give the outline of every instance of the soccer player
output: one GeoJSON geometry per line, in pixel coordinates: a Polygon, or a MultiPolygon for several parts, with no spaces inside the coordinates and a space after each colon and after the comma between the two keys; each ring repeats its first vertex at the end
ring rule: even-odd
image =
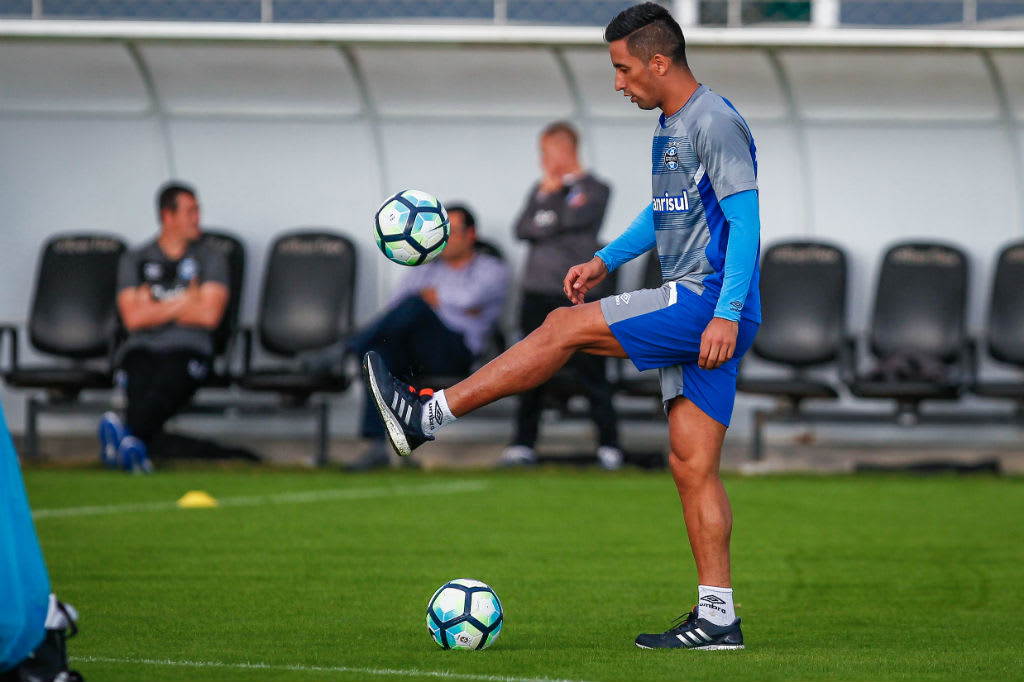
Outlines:
{"type": "Polygon", "coordinates": [[[394,380],[380,358],[371,353],[364,358],[364,375],[381,413],[393,446],[402,455],[433,437],[438,429],[490,401],[537,386],[551,376],[576,351],[631,359],[638,369],[659,368],[671,447],[670,468],[681,499],[687,532],[698,575],[698,606],[665,633],[639,635],[635,645],[644,648],[742,649],[740,619],[735,617],[730,570],[731,508],[719,474],[721,448],[733,407],[739,358],[749,349],[761,320],[758,287],[759,215],[754,142],[746,123],[728,101],[698,82],[688,67],[682,31],[665,8],[650,2],[625,9],[608,24],[605,35],[615,73],[615,88],[644,110],[661,109],[653,140],[652,200],[625,232],[588,262],[571,267],[564,280],[564,293],[577,305],[552,311],[540,328],[462,382],[428,397],[394,380]],[[618,266],[656,246],[665,282],[659,289],[629,292],[583,305],[583,295],[618,266]]]}

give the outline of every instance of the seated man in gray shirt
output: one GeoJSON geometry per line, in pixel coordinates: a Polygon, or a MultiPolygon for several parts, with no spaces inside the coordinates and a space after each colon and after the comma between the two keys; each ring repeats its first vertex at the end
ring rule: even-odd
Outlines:
{"type": "Polygon", "coordinates": [[[158,192],[159,235],[155,239],[124,254],[119,264],[117,306],[128,336],[119,354],[120,364],[125,373],[127,405],[125,424],[112,412],[105,413],[100,423],[101,456],[106,464],[136,471],[150,471],[148,452],[154,437],[160,434],[166,421],[190,401],[209,371],[213,347],[212,332],[219,324],[229,298],[227,262],[222,253],[200,242],[199,209],[195,190],[184,184],[167,183],[158,192]]]}
{"type": "MultiPolygon", "coordinates": [[[[392,297],[388,311],[349,340],[345,349],[361,358],[368,350],[375,350],[387,359],[394,373],[411,378],[421,374],[468,374],[474,359],[487,350],[488,341],[501,315],[508,293],[510,275],[507,267],[500,259],[476,251],[476,222],[469,209],[460,205],[448,206],[450,238],[440,257],[430,263],[409,269],[392,297]]],[[[371,445],[349,468],[357,471],[388,466],[390,447],[386,444],[384,426],[368,393],[364,401],[361,434],[371,445]]]]}

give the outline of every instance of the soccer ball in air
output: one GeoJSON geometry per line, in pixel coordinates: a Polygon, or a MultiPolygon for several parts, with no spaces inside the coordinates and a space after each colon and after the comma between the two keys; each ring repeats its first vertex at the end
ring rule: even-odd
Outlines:
{"type": "Polygon", "coordinates": [[[398,264],[412,266],[419,265],[432,261],[443,251],[449,237],[449,219],[446,211],[440,202],[430,194],[417,190],[403,190],[385,201],[375,214],[375,236],[377,244],[386,257],[398,264]]]}
{"type": "Polygon", "coordinates": [[[427,626],[435,642],[444,649],[484,649],[494,642],[500,633],[503,623],[503,611],[498,597],[490,587],[481,581],[470,579],[455,579],[441,586],[430,599],[427,610],[427,626]]]}

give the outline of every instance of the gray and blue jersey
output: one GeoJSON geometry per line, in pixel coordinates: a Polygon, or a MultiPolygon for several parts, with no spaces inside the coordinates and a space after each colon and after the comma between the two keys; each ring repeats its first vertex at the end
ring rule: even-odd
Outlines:
{"type": "MultiPolygon", "coordinates": [[[[756,146],[746,122],[727,100],[701,85],[681,109],[669,117],[662,116],[654,134],[652,149],[652,204],[656,243],[664,281],[675,281],[706,299],[717,300],[722,290],[729,227],[719,202],[726,197],[749,190],[757,190],[756,146]]],[[[760,323],[759,275],[756,258],[748,290],[728,305],[744,318],[760,323]]]]}

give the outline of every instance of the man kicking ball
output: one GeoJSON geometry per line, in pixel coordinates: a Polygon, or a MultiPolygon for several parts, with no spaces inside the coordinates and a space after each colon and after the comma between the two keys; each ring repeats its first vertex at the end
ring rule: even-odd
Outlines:
{"type": "Polygon", "coordinates": [[[462,382],[442,391],[419,390],[393,378],[379,356],[371,352],[364,357],[363,374],[397,453],[406,455],[454,420],[500,398],[538,386],[554,374],[576,351],[630,359],[640,370],[658,368],[669,426],[671,471],[682,502],[687,531],[698,574],[698,604],[680,623],[662,634],[640,634],[635,645],[648,648],[742,649],[743,637],[734,607],[730,570],[731,507],[719,475],[722,442],[734,407],[738,361],[751,345],[761,320],[758,287],[759,216],[754,139],[745,121],[728,101],[697,81],[688,67],[682,30],[666,9],[651,2],[624,9],[606,28],[605,35],[615,73],[615,89],[645,110],[661,109],[653,140],[652,201],[623,233],[588,262],[570,268],[563,289],[575,306],[553,310],[540,328],[462,382]],[[618,266],[656,247],[665,283],[659,289],[639,290],[583,304],[584,295],[618,266]]]}

